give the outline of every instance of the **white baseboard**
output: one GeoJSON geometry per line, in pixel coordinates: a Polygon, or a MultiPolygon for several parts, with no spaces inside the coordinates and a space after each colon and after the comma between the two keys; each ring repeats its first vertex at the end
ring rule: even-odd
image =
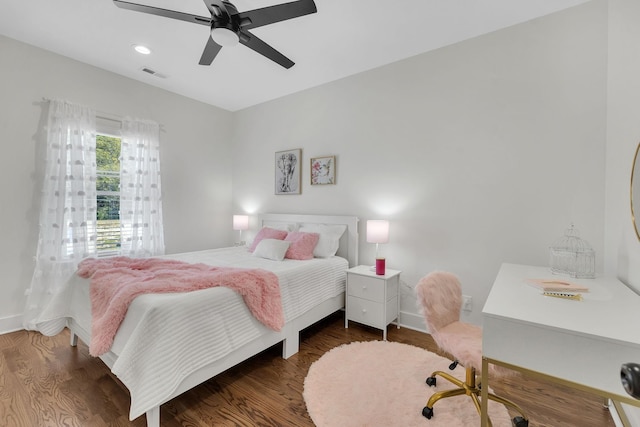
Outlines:
{"type": "Polygon", "coordinates": [[[24,329],[22,322],[24,317],[20,314],[21,315],[17,315],[0,318],[0,335],[13,332],[24,329]]]}
{"type": "Polygon", "coordinates": [[[424,316],[417,314],[408,312],[404,312],[400,311],[399,320],[400,326],[410,329],[422,332],[428,333],[426,328],[424,316]]]}

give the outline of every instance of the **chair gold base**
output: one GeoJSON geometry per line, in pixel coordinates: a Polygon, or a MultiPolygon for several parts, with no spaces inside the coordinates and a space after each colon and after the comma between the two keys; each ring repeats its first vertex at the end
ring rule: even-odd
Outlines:
{"type": "MultiPolygon", "coordinates": [[[[435,393],[429,398],[423,411],[423,415],[428,418],[433,417],[433,408],[436,402],[442,399],[462,395],[466,395],[470,397],[480,415],[481,407],[479,397],[481,393],[481,386],[476,384],[476,372],[475,368],[466,368],[466,377],[464,382],[448,373],[441,371],[434,371],[427,380],[427,384],[434,387],[436,383],[436,376],[440,376],[458,387],[456,388],[435,393]]],[[[510,407],[520,413],[522,417],[514,417],[513,422],[516,427],[524,427],[528,426],[528,420],[523,411],[518,405],[511,401],[496,395],[492,393],[488,393],[488,399],[510,407]]],[[[490,418],[487,425],[492,426],[490,418]]]]}

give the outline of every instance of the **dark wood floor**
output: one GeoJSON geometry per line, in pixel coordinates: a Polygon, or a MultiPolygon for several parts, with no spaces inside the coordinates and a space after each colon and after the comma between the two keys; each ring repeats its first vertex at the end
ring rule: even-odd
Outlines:
{"type": "MultiPolygon", "coordinates": [[[[21,331],[0,336],[0,425],[9,427],[20,426],[146,426],[145,416],[140,417],[132,422],[128,420],[129,395],[126,389],[110,372],[100,360],[90,357],[86,345],[80,342],[77,348],[70,347],[68,330],[55,337],[46,337],[34,332],[21,331]]],[[[329,349],[347,342],[381,339],[380,331],[353,323],[345,330],[342,312],[336,314],[302,332],[299,353],[287,360],[281,358],[281,345],[276,346],[161,406],[161,426],[313,426],[302,398],[303,382],[310,365],[329,349]]],[[[531,426],[568,427],[615,427],[600,398],[570,389],[522,377],[491,382],[495,391],[514,400],[528,412],[531,426]]],[[[407,329],[390,326],[388,339],[422,347],[435,351],[435,346],[429,335],[407,329]]],[[[425,418],[425,427],[430,423],[425,418]]]]}

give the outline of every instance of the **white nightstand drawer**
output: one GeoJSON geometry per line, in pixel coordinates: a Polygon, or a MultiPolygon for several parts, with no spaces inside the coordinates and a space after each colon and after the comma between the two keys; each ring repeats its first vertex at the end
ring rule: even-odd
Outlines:
{"type": "Polygon", "coordinates": [[[348,319],[371,326],[380,328],[387,326],[383,319],[385,306],[383,304],[351,296],[348,296],[348,319]]]}
{"type": "Polygon", "coordinates": [[[348,279],[348,293],[350,296],[354,296],[365,299],[382,303],[384,300],[385,288],[386,284],[384,280],[379,280],[355,274],[349,274],[348,279]]]}

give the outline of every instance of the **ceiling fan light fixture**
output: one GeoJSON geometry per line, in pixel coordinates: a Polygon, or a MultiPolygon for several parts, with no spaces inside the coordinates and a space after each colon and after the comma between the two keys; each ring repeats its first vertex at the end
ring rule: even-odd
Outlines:
{"type": "Polygon", "coordinates": [[[219,45],[225,47],[231,47],[236,45],[240,42],[237,33],[227,28],[222,27],[218,27],[211,30],[211,36],[214,41],[219,45]]]}

